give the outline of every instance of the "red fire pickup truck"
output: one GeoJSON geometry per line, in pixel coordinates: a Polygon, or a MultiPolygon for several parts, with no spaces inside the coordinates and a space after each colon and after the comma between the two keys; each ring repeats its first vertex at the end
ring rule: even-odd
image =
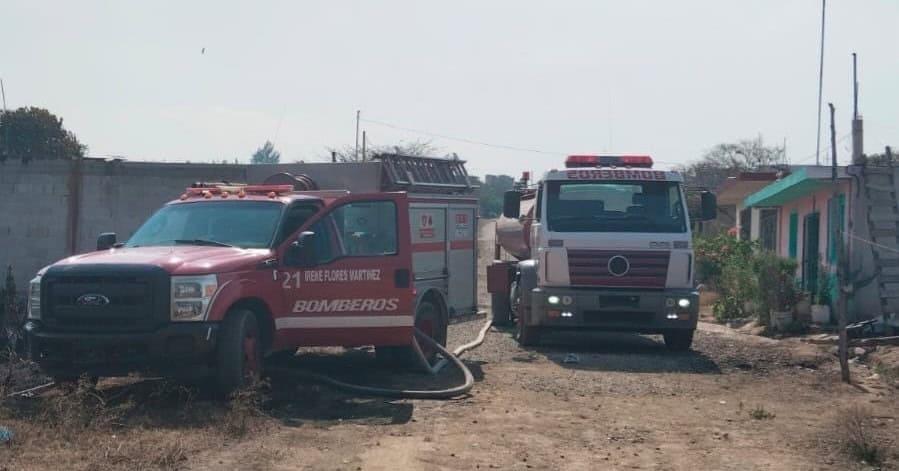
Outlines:
{"type": "Polygon", "coordinates": [[[375,346],[378,355],[397,360],[412,354],[413,325],[445,345],[448,316],[476,310],[477,204],[462,161],[382,155],[375,161],[356,164],[305,164],[302,177],[279,173],[262,185],[198,184],[151,216],[126,242],[118,243],[113,233],[99,236],[97,251],[66,258],[40,271],[30,284],[26,343],[31,358],[55,378],[126,375],[134,371],[212,380],[225,392],[261,375],[263,356],[304,346],[375,346]],[[377,192],[353,193],[352,185],[380,188],[377,192]],[[342,181],[342,187],[318,188],[318,181],[342,181]],[[362,181],[367,174],[378,181],[362,181]],[[348,173],[335,179],[335,172],[348,173]]]}

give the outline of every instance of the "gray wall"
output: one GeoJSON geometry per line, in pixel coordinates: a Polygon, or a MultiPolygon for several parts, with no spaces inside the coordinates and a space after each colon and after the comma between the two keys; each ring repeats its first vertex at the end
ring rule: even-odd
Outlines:
{"type": "Polygon", "coordinates": [[[117,232],[120,241],[127,240],[145,219],[167,202],[177,198],[192,183],[198,181],[220,181],[260,183],[267,177],[276,173],[308,174],[324,189],[347,189],[357,193],[375,192],[380,189],[380,162],[350,163],[309,163],[272,165],[204,164],[110,161],[99,159],[85,159],[81,161],[34,161],[28,164],[17,162],[0,162],[0,269],[12,264],[17,286],[21,291],[39,269],[71,254],[91,251],[96,245],[97,235],[102,232],[117,232]]]}
{"type": "Polygon", "coordinates": [[[95,247],[97,235],[102,232],[117,232],[121,240],[127,239],[144,220],[164,203],[178,197],[188,185],[199,180],[216,180],[245,181],[246,166],[239,165],[169,164],[92,160],[81,161],[80,172],[72,161],[35,161],[26,165],[19,162],[0,163],[0,266],[12,265],[18,288],[24,289],[28,280],[42,267],[68,255],[71,250],[79,254],[95,247]],[[70,231],[74,221],[75,228],[74,247],[70,248],[70,231]],[[70,206],[73,194],[79,194],[78,204],[70,206]]]}

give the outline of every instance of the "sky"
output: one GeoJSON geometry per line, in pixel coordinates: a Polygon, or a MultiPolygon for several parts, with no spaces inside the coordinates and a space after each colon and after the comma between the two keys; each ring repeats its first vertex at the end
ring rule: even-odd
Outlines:
{"type": "MultiPolygon", "coordinates": [[[[794,165],[815,163],[821,1],[817,0],[601,0],[505,1],[339,1],[232,2],[222,0],[175,2],[0,0],[0,70],[8,107],[40,106],[60,116],[93,156],[158,161],[245,161],[267,140],[273,141],[284,162],[322,160],[328,147],[354,146],[357,110],[361,110],[361,126],[375,146],[427,139],[443,154],[458,153],[472,174],[540,172],[562,165],[567,153],[650,153],[661,168],[695,160],[714,145],[762,135],[768,144],[786,144],[788,157],[794,165]]],[[[827,4],[824,100],[837,106],[837,135],[841,138],[850,131],[852,100],[851,52],[859,53],[860,109],[865,119],[865,152],[875,153],[899,139],[899,0],[829,0],[827,4]]],[[[849,159],[849,139],[837,145],[842,161],[849,159]]],[[[823,151],[829,141],[826,112],[822,126],[823,151]]]]}

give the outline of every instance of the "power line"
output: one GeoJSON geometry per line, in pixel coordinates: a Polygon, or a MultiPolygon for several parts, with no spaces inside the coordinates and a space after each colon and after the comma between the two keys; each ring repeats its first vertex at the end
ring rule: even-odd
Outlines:
{"type": "MultiPolygon", "coordinates": [[[[442,139],[487,147],[514,151],[536,153],[536,154],[558,156],[566,157],[572,154],[572,152],[553,151],[502,144],[491,143],[469,138],[451,136],[441,133],[401,126],[386,122],[367,118],[360,118],[361,121],[393,129],[427,136],[442,139]]],[[[655,163],[666,165],[685,165],[681,162],[675,162],[654,160],[655,163]]]]}
{"type": "Polygon", "coordinates": [[[548,155],[565,156],[569,154],[565,152],[548,151],[539,149],[522,147],[500,144],[490,143],[473,139],[450,136],[445,134],[432,132],[424,130],[404,127],[381,121],[361,117],[361,121],[394,129],[419,134],[442,139],[495,148],[548,155]]]}
{"type": "MultiPolygon", "coordinates": [[[[829,145],[822,149],[818,149],[813,153],[794,162],[791,162],[791,165],[799,164],[810,160],[814,157],[818,162],[820,150],[827,152],[833,147],[829,145]]],[[[837,142],[839,144],[843,142],[847,139],[851,137],[851,133],[847,133],[838,139],[837,142]]],[[[816,163],[816,165],[820,165],[820,163],[816,163]]]]}

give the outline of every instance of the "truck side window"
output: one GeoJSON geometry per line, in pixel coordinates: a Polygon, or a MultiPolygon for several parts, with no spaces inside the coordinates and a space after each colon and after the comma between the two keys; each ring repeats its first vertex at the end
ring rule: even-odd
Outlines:
{"type": "Polygon", "coordinates": [[[397,219],[395,202],[390,201],[360,201],[346,204],[336,209],[333,213],[335,223],[340,234],[345,256],[373,256],[388,255],[397,253],[397,219]]]}
{"type": "Polygon", "coordinates": [[[537,198],[535,214],[535,220],[539,222],[541,220],[543,203],[543,185],[541,184],[538,188],[536,198],[537,198]]]}
{"type": "Polygon", "coordinates": [[[282,222],[277,241],[277,243],[282,242],[293,235],[308,219],[318,212],[317,205],[309,203],[297,203],[288,208],[282,222]]]}
{"type": "Polygon", "coordinates": [[[327,263],[333,260],[342,254],[339,242],[333,237],[334,231],[334,221],[331,215],[328,215],[311,226],[309,230],[315,233],[311,242],[314,248],[315,258],[314,264],[317,265],[327,263]]]}

